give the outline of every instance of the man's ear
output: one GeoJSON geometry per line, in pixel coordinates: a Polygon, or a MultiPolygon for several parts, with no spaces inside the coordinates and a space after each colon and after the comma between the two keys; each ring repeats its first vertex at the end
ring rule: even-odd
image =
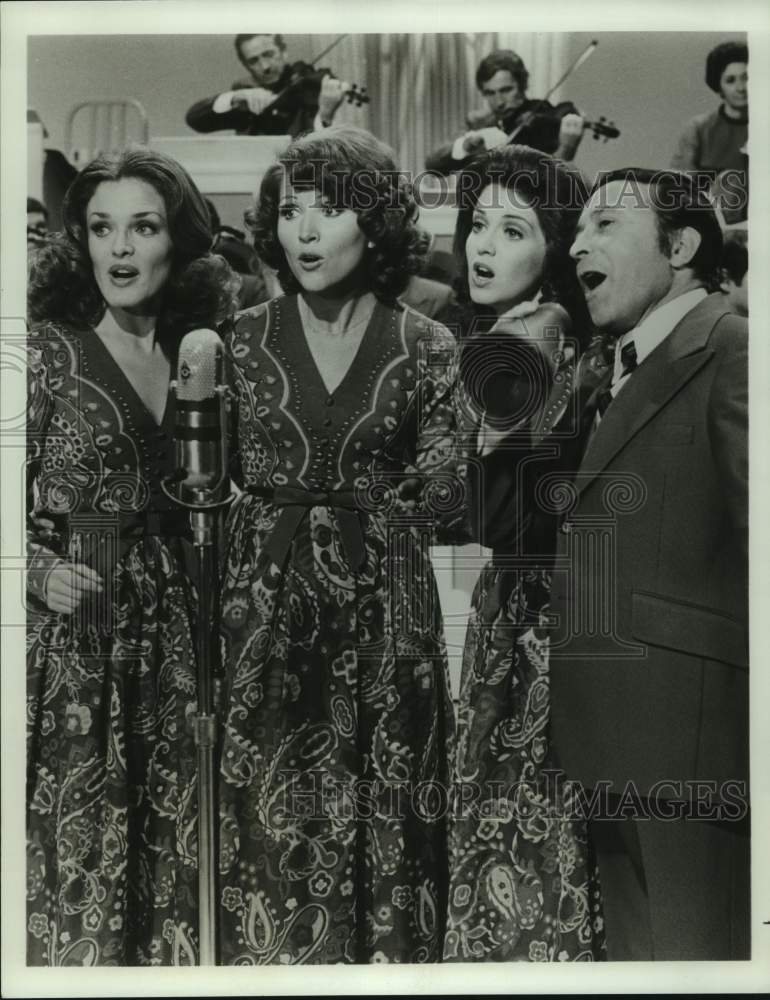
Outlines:
{"type": "Polygon", "coordinates": [[[694,227],[686,226],[676,232],[672,241],[669,259],[672,267],[678,270],[689,266],[697,252],[701,242],[701,236],[694,227]]]}

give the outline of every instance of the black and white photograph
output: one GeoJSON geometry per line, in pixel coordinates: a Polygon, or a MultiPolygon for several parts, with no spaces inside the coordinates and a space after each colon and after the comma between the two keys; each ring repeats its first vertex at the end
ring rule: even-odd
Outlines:
{"type": "Polygon", "coordinates": [[[769,290],[770,15],[759,2],[596,5],[428,4],[127,2],[2,4],[1,524],[3,995],[11,997],[609,992],[761,992],[770,986],[770,758],[767,617],[770,555],[765,430],[770,420],[769,290]]]}

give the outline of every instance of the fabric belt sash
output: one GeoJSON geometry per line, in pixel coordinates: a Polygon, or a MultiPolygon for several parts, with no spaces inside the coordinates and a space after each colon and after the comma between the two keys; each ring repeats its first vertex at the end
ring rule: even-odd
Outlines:
{"type": "Polygon", "coordinates": [[[362,521],[362,511],[352,490],[311,490],[288,486],[280,486],[273,488],[250,487],[246,492],[251,495],[266,499],[282,509],[264,550],[278,567],[283,567],[294,537],[312,507],[322,506],[332,508],[339,526],[343,551],[350,567],[354,571],[362,570],[366,560],[366,552],[362,521]]]}

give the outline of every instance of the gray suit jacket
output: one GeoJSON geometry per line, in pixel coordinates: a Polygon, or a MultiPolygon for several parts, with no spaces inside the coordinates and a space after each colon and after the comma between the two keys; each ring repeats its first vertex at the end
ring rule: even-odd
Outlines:
{"type": "Polygon", "coordinates": [[[582,456],[569,498],[562,493],[558,501],[568,508],[560,529],[552,595],[552,612],[556,619],[551,650],[552,735],[557,756],[567,775],[590,787],[605,779],[619,793],[630,780],[642,796],[656,790],[663,797],[678,798],[676,789],[658,783],[702,779],[721,783],[748,779],[748,596],[747,321],[726,311],[723,296],[711,295],[696,306],[638,368],[608,409],[582,456]]]}

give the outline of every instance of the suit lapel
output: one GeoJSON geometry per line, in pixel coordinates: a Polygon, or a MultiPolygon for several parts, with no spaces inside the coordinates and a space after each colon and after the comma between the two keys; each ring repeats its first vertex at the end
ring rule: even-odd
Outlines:
{"type": "Polygon", "coordinates": [[[714,355],[707,347],[711,332],[716,323],[726,312],[721,295],[712,295],[702,301],[684,317],[671,333],[642,363],[612,403],[589,442],[580,465],[576,486],[581,493],[635,436],[689,381],[714,355]]]}

